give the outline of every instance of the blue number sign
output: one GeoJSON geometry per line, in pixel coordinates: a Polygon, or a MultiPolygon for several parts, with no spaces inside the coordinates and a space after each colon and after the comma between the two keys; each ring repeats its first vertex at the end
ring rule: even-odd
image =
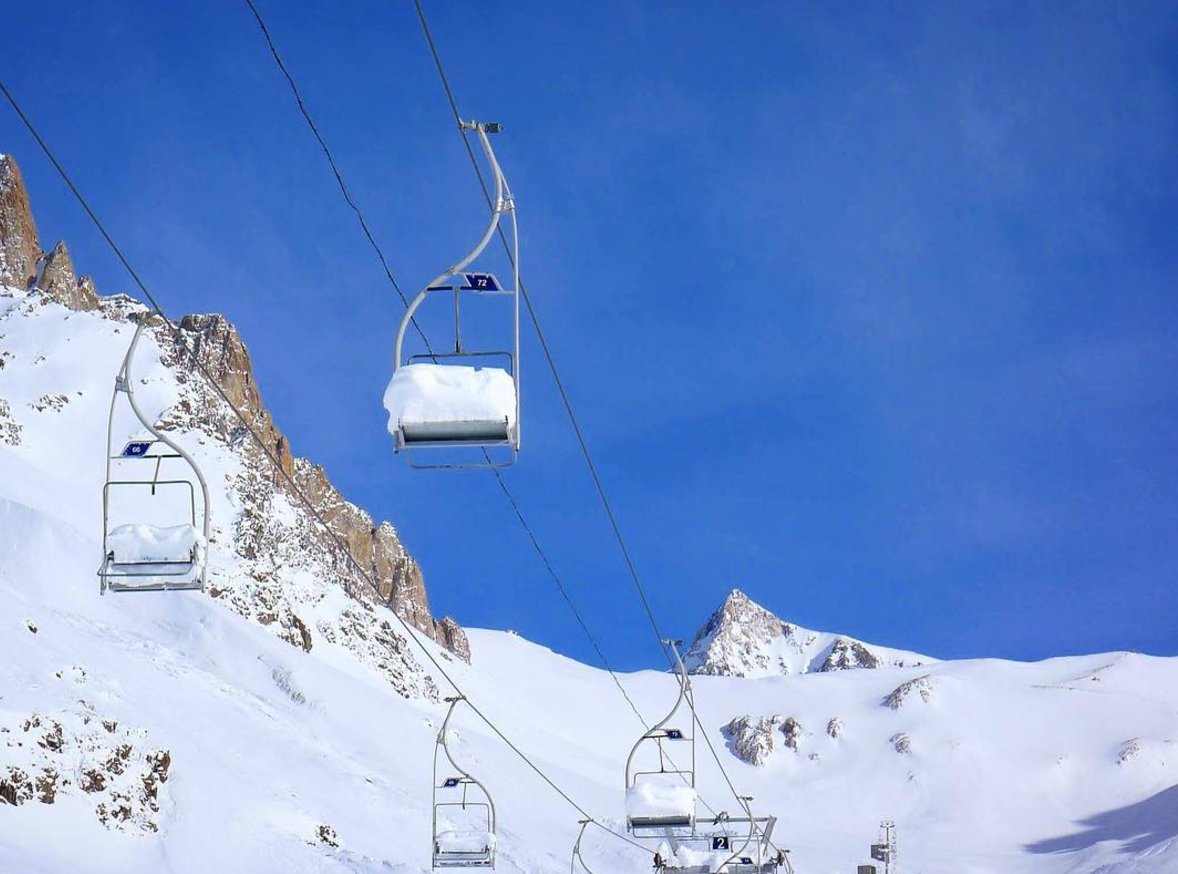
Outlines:
{"type": "Polygon", "coordinates": [[[468,286],[475,291],[485,291],[492,292],[500,290],[497,280],[492,274],[486,273],[467,273],[465,276],[468,286]]]}
{"type": "Polygon", "coordinates": [[[122,457],[129,458],[137,458],[146,456],[151,446],[153,441],[134,441],[127,444],[121,454],[122,457]]]}

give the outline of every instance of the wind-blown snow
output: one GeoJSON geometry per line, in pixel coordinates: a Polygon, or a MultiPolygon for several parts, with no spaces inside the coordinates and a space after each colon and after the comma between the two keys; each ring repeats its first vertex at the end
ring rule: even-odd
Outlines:
{"type": "Polygon", "coordinates": [[[514,424],[516,405],[515,387],[510,375],[504,369],[419,363],[401,366],[394,373],[384,395],[384,405],[389,414],[389,432],[396,433],[399,424],[478,422],[507,422],[509,427],[514,424]]]}
{"type": "Polygon", "coordinates": [[[662,784],[655,782],[653,778],[644,777],[626,790],[626,812],[631,817],[657,818],[678,817],[691,817],[695,812],[696,792],[692,787],[680,784],[662,784]]]}

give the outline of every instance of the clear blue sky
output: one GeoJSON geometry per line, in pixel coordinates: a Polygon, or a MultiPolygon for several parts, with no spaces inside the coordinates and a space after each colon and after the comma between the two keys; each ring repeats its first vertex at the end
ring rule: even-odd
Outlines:
{"type": "MultiPolygon", "coordinates": [[[[489,0],[427,4],[463,111],[508,125],[497,146],[519,200],[526,279],[665,629],[688,637],[733,585],[794,622],[947,657],[1045,655],[1124,648],[1178,654],[1178,247],[1178,17],[1174,3],[557,3],[489,0]]],[[[393,455],[381,405],[399,308],[241,1],[208,3],[21,3],[7,11],[3,74],[170,312],[223,311],[243,329],[265,398],[299,453],[322,462],[345,495],[394,524],[424,565],[434,606],[467,624],[510,628],[582,659],[591,654],[488,474],[415,474],[393,455]]],[[[478,230],[484,211],[409,2],[259,3],[279,45],[407,292],[450,263],[478,230]]],[[[525,455],[507,478],[611,659],[624,668],[657,664],[656,650],[531,334],[524,347],[525,455]]],[[[19,156],[47,244],[62,236],[105,294],[131,286],[7,108],[0,115],[0,149],[19,156]]]]}

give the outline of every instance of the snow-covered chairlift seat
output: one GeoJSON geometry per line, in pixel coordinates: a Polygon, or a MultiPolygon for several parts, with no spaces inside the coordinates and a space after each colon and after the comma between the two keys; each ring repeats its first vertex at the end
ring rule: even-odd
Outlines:
{"type": "Polygon", "coordinates": [[[677,650],[682,641],[663,640],[674,657],[674,673],[678,683],[678,694],[670,712],[641,735],[632,748],[625,765],[625,802],[627,829],[636,834],[648,835],[652,832],[695,832],[697,794],[695,788],[695,759],[694,736],[695,711],[690,679],[677,650]],[[686,731],[669,725],[684,702],[688,703],[691,714],[691,728],[686,731]],[[687,760],[677,766],[665,745],[683,743],[687,760]],[[641,750],[649,761],[650,751],[657,752],[656,767],[639,767],[637,761],[641,750]]]}
{"type": "Polygon", "coordinates": [[[388,429],[395,439],[398,449],[420,446],[506,445],[512,443],[516,421],[517,401],[515,383],[511,374],[501,368],[425,363],[411,363],[397,368],[385,392],[384,405],[389,415],[388,429]]]}
{"type": "Polygon", "coordinates": [[[694,825],[697,795],[696,790],[690,785],[665,785],[642,779],[627,788],[625,801],[628,821],[632,829],[659,828],[690,828],[694,825]]]}
{"type": "Polygon", "coordinates": [[[421,289],[409,303],[397,328],[393,358],[394,374],[384,394],[384,405],[389,414],[388,427],[398,453],[404,452],[413,468],[502,468],[516,463],[520,445],[520,403],[519,399],[520,317],[519,240],[514,199],[487,135],[501,131],[499,123],[461,122],[462,130],[475,132],[491,169],[494,191],[488,225],[472,250],[421,289]],[[511,342],[495,348],[468,348],[462,333],[462,300],[472,297],[509,298],[511,305],[511,342]],[[414,316],[430,295],[453,295],[454,343],[451,350],[432,347],[414,316]],[[511,270],[511,286],[501,283],[493,273],[472,270],[471,266],[482,254],[498,230],[507,246],[511,270]],[[421,337],[427,349],[405,357],[404,342],[411,325],[421,337]],[[474,367],[452,362],[483,362],[489,359],[506,362],[506,367],[474,367]],[[504,234],[499,222],[505,215],[509,220],[510,238],[504,234]]]}
{"type": "Polygon", "coordinates": [[[474,829],[447,829],[438,832],[435,838],[434,867],[486,867],[493,864],[496,837],[491,831],[474,829]]]}
{"type": "Polygon", "coordinates": [[[456,696],[445,699],[450,704],[437,736],[433,760],[432,803],[432,867],[437,868],[495,868],[497,822],[494,802],[485,785],[454,761],[448,746],[453,734],[449,727],[455,710],[464,697],[456,696]]]}
{"type": "Polygon", "coordinates": [[[106,538],[107,551],[101,573],[110,591],[152,591],[202,589],[204,569],[207,558],[207,542],[201,531],[193,524],[162,527],[144,523],[119,525],[109,531],[106,538]]]}
{"type": "MultiPolygon", "coordinates": [[[[150,319],[164,317],[157,309],[135,315],[136,329],[116,377],[107,425],[105,478],[102,491],[103,521],[102,563],[98,571],[101,592],[204,590],[206,582],[208,546],[211,530],[211,511],[208,485],[196,460],[176,439],[159,430],[137,405],[132,367],[137,346],[150,319]],[[170,495],[178,488],[187,491],[188,523],[165,527],[143,522],[111,526],[112,492],[124,493],[129,490],[155,498],[166,491],[170,495]],[[119,396],[123,395],[149,440],[139,433],[115,455],[115,413],[119,396]],[[183,472],[179,475],[160,475],[166,462],[169,471],[178,462],[183,472]],[[132,475],[127,466],[140,467],[140,475],[132,475]],[[197,506],[198,493],[200,498],[199,528],[197,506]],[[115,477],[115,465],[119,465],[119,476],[115,477]]],[[[154,507],[147,510],[150,518],[164,518],[154,507]]]]}

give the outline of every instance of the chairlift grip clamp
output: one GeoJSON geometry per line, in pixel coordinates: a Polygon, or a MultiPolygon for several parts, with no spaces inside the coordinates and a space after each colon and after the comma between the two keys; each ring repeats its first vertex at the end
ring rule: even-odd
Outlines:
{"type": "Polygon", "coordinates": [[[473,120],[469,121],[460,121],[460,129],[485,133],[490,134],[500,133],[503,128],[503,124],[496,122],[480,122],[473,120]]]}

